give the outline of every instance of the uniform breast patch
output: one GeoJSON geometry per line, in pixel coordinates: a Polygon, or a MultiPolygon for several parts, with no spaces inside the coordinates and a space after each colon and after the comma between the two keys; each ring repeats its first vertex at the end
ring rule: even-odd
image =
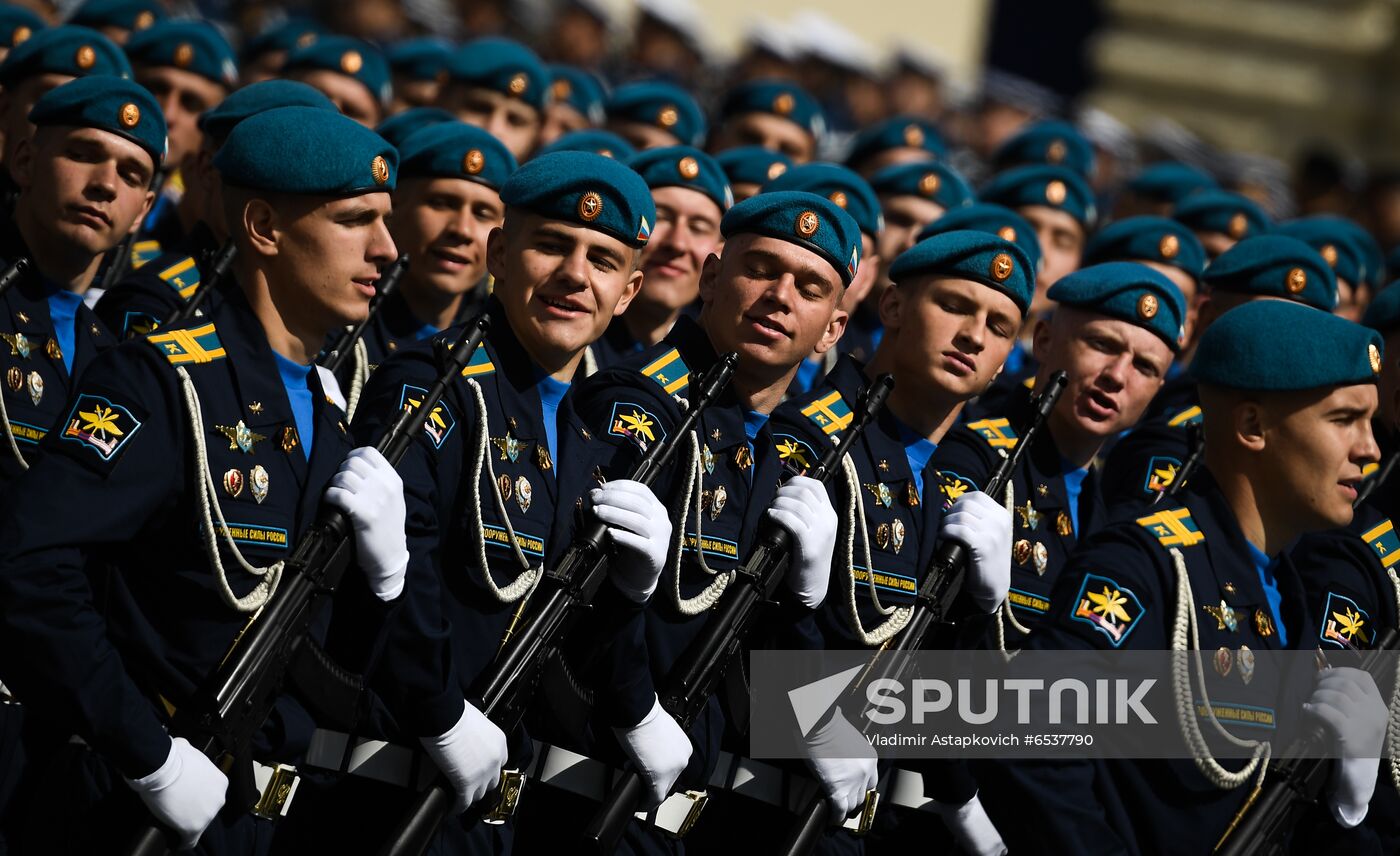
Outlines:
{"type": "Polygon", "coordinates": [[[1087,574],[1075,601],[1076,605],[1072,617],[1074,621],[1086,623],[1105,636],[1113,647],[1120,647],[1146,611],[1136,595],[1129,589],[1106,577],[1094,574],[1087,574]]]}
{"type": "Polygon", "coordinates": [[[143,425],[128,408],[112,402],[103,396],[88,394],[83,394],[78,397],[64,424],[62,440],[75,442],[93,451],[104,462],[112,461],[143,425]]]}
{"type": "Polygon", "coordinates": [[[1179,508],[1159,512],[1136,519],[1137,524],[1148,530],[1160,543],[1163,547],[1189,547],[1204,542],[1205,538],[1194,522],[1187,508],[1179,508]]]}
{"type": "Polygon", "coordinates": [[[979,434],[992,449],[1014,449],[1018,441],[1017,433],[1010,427],[1009,420],[1004,418],[994,418],[968,423],[967,428],[979,434]]]}
{"type": "MultiPolygon", "coordinates": [[[[423,426],[425,432],[435,448],[439,450],[456,426],[456,421],[445,401],[439,401],[432,412],[424,421],[423,426]]],[[[404,385],[401,391],[400,410],[407,408],[418,410],[427,394],[427,390],[411,385],[404,385]]]]}
{"type": "Polygon", "coordinates": [[[1350,650],[1369,647],[1371,639],[1370,617],[1355,601],[1348,597],[1329,591],[1322,613],[1322,621],[1319,637],[1323,643],[1350,650]]]}
{"type": "Polygon", "coordinates": [[[677,349],[673,348],[641,369],[641,373],[655,382],[669,395],[678,395],[683,393],[688,386],[690,372],[677,349]]]}
{"type": "Polygon", "coordinates": [[[838,432],[849,426],[853,418],[851,410],[837,389],[817,399],[802,409],[801,413],[828,435],[838,432]]]}
{"type": "Polygon", "coordinates": [[[635,403],[619,401],[614,403],[609,424],[609,434],[625,438],[637,444],[642,451],[646,451],[652,443],[665,439],[666,433],[655,414],[635,403]]]}

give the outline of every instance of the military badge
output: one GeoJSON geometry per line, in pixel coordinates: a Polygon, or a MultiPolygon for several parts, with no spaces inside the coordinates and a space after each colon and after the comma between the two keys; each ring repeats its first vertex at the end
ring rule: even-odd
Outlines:
{"type": "Polygon", "coordinates": [[[41,375],[36,371],[31,371],[27,378],[28,391],[32,401],[35,406],[39,404],[43,398],[45,387],[44,381],[41,375]]]}
{"type": "Polygon", "coordinates": [[[7,370],[6,379],[7,386],[13,391],[17,392],[21,390],[24,384],[24,376],[22,371],[16,366],[12,366],[7,370]]]}
{"type": "MultiPolygon", "coordinates": [[[[447,438],[455,428],[456,421],[445,401],[440,401],[423,423],[424,430],[436,450],[440,449],[447,438]]],[[[399,409],[419,409],[428,391],[416,386],[404,385],[401,390],[399,409]]]]}
{"type": "Polygon", "coordinates": [[[1238,631],[1238,613],[1222,599],[1219,606],[1203,605],[1203,610],[1209,615],[1217,620],[1217,630],[1228,630],[1232,633],[1238,631]]]}
{"type": "Polygon", "coordinates": [[[513,483],[511,477],[506,474],[498,475],[496,485],[502,501],[509,501],[513,494],[513,483]]]}
{"type": "Polygon", "coordinates": [[[713,475],[715,464],[715,458],[713,453],[707,444],[701,446],[703,467],[708,475],[713,475]]]}
{"type": "Polygon", "coordinates": [[[1106,577],[1087,573],[1076,600],[1077,605],[1071,619],[1087,624],[1106,637],[1111,645],[1116,648],[1121,646],[1141,618],[1145,611],[1136,595],[1129,589],[1106,577]]]}
{"type": "Polygon", "coordinates": [[[906,496],[905,500],[907,505],[912,508],[919,506],[920,500],[917,486],[912,478],[911,479],[906,482],[906,496]]]}
{"type": "Polygon", "coordinates": [[[1275,632],[1274,623],[1272,617],[1262,609],[1256,609],[1253,618],[1256,632],[1262,637],[1271,637],[1275,632]]]}
{"type": "Polygon", "coordinates": [[[226,471],[223,476],[223,485],[226,491],[231,497],[236,498],[242,493],[245,481],[243,475],[240,470],[234,468],[226,471]]]}
{"type": "Polygon", "coordinates": [[[1032,550],[1030,542],[1025,539],[1020,539],[1014,543],[1012,554],[1013,561],[1017,564],[1024,565],[1030,561],[1032,550]]]}
{"type": "Polygon", "coordinates": [[[890,528],[889,524],[882,523],[877,526],[875,532],[875,537],[876,545],[881,549],[888,549],[890,542],[890,528]]]}
{"type": "Polygon", "coordinates": [[[609,422],[609,434],[631,440],[644,452],[649,448],[650,444],[664,439],[666,435],[656,416],[639,405],[628,402],[614,402],[611,418],[609,422]]]}
{"type": "Polygon", "coordinates": [[[1063,510],[1057,513],[1056,522],[1056,530],[1058,535],[1065,537],[1072,536],[1074,533],[1072,520],[1069,514],[1063,510]]]}
{"type": "Polygon", "coordinates": [[[1048,567],[1048,551],[1044,544],[1040,542],[1036,542],[1033,546],[1032,551],[1033,564],[1037,574],[1043,576],[1048,567]]]}
{"type": "Polygon", "coordinates": [[[1040,521],[1040,513],[1033,506],[1028,499],[1024,506],[1015,506],[1014,509],[1020,520],[1021,527],[1033,531],[1037,528],[1040,521]]]}
{"type": "Polygon", "coordinates": [[[500,460],[504,461],[508,460],[513,463],[517,462],[521,451],[521,442],[509,432],[504,436],[500,438],[490,438],[492,444],[495,445],[500,452],[500,460]]]}
{"type": "Polygon", "coordinates": [[[1366,647],[1371,643],[1368,613],[1360,608],[1353,599],[1329,591],[1322,615],[1322,626],[1319,632],[1319,636],[1322,642],[1350,650],[1366,647]]]}
{"type": "Polygon", "coordinates": [[[906,529],[904,523],[897,518],[890,523],[890,540],[891,546],[895,554],[899,554],[904,544],[906,536],[906,529]]]}
{"type": "Polygon", "coordinates": [[[891,507],[893,500],[893,496],[887,485],[882,482],[877,484],[865,484],[866,489],[869,490],[876,499],[883,507],[887,508],[891,507]]]}
{"type": "Polygon", "coordinates": [[[1251,682],[1255,672],[1255,656],[1251,649],[1246,646],[1242,645],[1238,651],[1237,656],[1237,663],[1242,681],[1247,685],[1251,682]]]}
{"type": "Polygon", "coordinates": [[[252,496],[259,505],[266,499],[269,492],[270,482],[269,474],[263,466],[257,464],[250,470],[249,484],[252,496]]]}
{"type": "Polygon", "coordinates": [[[289,453],[299,446],[299,437],[294,426],[289,425],[283,428],[279,444],[284,453],[289,453]]]}
{"type": "Polygon", "coordinates": [[[740,470],[747,471],[753,464],[753,458],[752,453],[747,444],[735,448],[734,460],[736,465],[740,470]]]}
{"type": "Polygon", "coordinates": [[[31,352],[31,346],[27,337],[23,334],[0,333],[0,337],[11,347],[11,356],[18,356],[23,359],[27,359],[31,352]]]}
{"type": "Polygon", "coordinates": [[[114,404],[102,396],[82,394],[74,404],[64,424],[62,439],[77,442],[91,449],[104,461],[111,461],[138,431],[142,424],[127,408],[114,404]]]}
{"type": "Polygon", "coordinates": [[[532,485],[526,477],[522,475],[517,478],[515,485],[516,491],[516,500],[522,512],[528,512],[532,502],[532,485]]]}
{"type": "Polygon", "coordinates": [[[1214,658],[1214,666],[1217,673],[1222,677],[1227,677],[1230,673],[1232,669],[1234,660],[1233,654],[1229,648],[1222,646],[1216,652],[1214,658]]]}
{"type": "Polygon", "coordinates": [[[251,454],[257,442],[267,439],[265,436],[251,431],[241,419],[233,426],[215,425],[214,429],[229,440],[229,451],[238,450],[246,454],[251,454]]]}
{"type": "Polygon", "coordinates": [[[537,466],[542,471],[548,471],[552,469],[553,465],[549,451],[543,444],[536,444],[536,450],[537,466]]]}
{"type": "Polygon", "coordinates": [[[49,358],[55,361],[61,361],[63,358],[62,350],[58,342],[55,338],[50,338],[46,344],[46,353],[49,358]]]}

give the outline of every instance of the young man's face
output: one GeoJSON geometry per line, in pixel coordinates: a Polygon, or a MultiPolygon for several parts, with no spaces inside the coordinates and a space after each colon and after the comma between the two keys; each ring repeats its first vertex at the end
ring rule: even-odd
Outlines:
{"type": "Polygon", "coordinates": [[[547,146],[565,134],[590,128],[591,124],[587,118],[567,102],[557,101],[548,105],[542,128],[539,135],[539,146],[547,146]]]}
{"type": "Polygon", "coordinates": [[[401,178],[395,196],[397,209],[391,230],[400,250],[408,253],[412,264],[404,286],[428,288],[443,295],[460,295],[472,289],[485,276],[488,239],[492,230],[501,226],[504,218],[504,208],[497,191],[478,182],[448,177],[401,178]]]}
{"type": "Polygon", "coordinates": [[[0,128],[4,141],[4,158],[7,165],[13,164],[15,152],[20,143],[33,137],[36,129],[28,120],[28,114],[37,100],[49,91],[75,79],[72,75],[46,73],[26,78],[13,87],[0,90],[0,128]]]}
{"type": "Polygon", "coordinates": [[[639,151],[657,148],[674,146],[687,143],[670,131],[647,123],[629,120],[610,120],[605,127],[619,136],[639,151]]]}
{"type": "Polygon", "coordinates": [[[881,297],[880,312],[887,337],[892,337],[896,385],[902,389],[964,401],[985,391],[997,375],[1016,340],[1023,316],[1015,302],[1005,293],[970,280],[928,276],[911,279],[887,289],[881,297]]]}
{"type": "Polygon", "coordinates": [[[721,213],[717,204],[703,193],[683,187],[663,187],[652,190],[657,212],[657,222],[650,239],[641,254],[641,268],[645,276],[638,301],[677,312],[694,301],[698,296],[700,275],[706,259],[713,253],[722,241],[719,229],[721,213]]]}
{"type": "Polygon", "coordinates": [[[289,78],[312,86],[323,93],[343,115],[371,129],[382,120],[382,108],[376,98],[365,85],[355,78],[339,72],[323,69],[299,69],[288,74],[289,78]]]}
{"type": "Polygon", "coordinates": [[[1104,441],[1135,424],[1163,383],[1174,354],[1165,342],[1149,330],[1122,320],[1061,305],[1050,320],[1037,322],[1033,346],[1034,356],[1042,366],[1036,382],[1042,383],[1057,369],[1068,373],[1068,387],[1056,406],[1057,424],[1068,430],[1104,441]]]}
{"type": "Polygon", "coordinates": [[[391,114],[396,114],[411,108],[434,106],[438,99],[441,89],[441,83],[435,79],[426,80],[410,78],[402,75],[394,75],[392,89],[391,114]]]}
{"type": "Polygon", "coordinates": [[[744,233],[727,240],[721,257],[709,257],[701,275],[702,323],[718,353],[738,352],[741,367],[775,378],[791,371],[812,352],[822,353],[834,346],[844,329],[849,315],[838,307],[843,292],[842,281],[832,264],[812,251],[783,240],[744,233]]]}
{"type": "Polygon", "coordinates": [[[888,270],[897,256],[914,245],[918,234],[926,226],[941,216],[947,210],[936,202],[917,195],[881,195],[880,203],[884,218],[884,226],[879,243],[880,269],[878,273],[878,284],[888,285],[888,270]]]}
{"type": "Polygon", "coordinates": [[[810,133],[792,121],[768,113],[752,112],[733,117],[725,122],[715,139],[713,148],[716,152],[741,146],[754,145],[786,155],[799,165],[812,161],[816,152],[816,142],[810,133]]]}
{"type": "Polygon", "coordinates": [[[1062,210],[1042,205],[1030,205],[1015,209],[1035,228],[1042,254],[1042,268],[1036,279],[1036,291],[1029,314],[1036,317],[1054,305],[1044,294],[1060,279],[1079,268],[1086,236],[1084,228],[1073,216],[1062,210]]]}
{"type": "Polygon", "coordinates": [[[497,138],[520,163],[526,161],[538,144],[542,121],[540,113],[530,104],[488,88],[449,83],[443,90],[440,105],[466,123],[482,128],[497,138]]]}
{"type": "Polygon", "coordinates": [[[169,66],[150,66],[137,71],[136,80],[154,95],[160,106],[168,127],[168,164],[181,167],[190,155],[198,150],[202,136],[197,124],[200,114],[218,105],[227,95],[227,88],[201,75],[169,66]]]}
{"type": "Polygon", "coordinates": [[[277,303],[310,329],[329,331],[339,326],[353,324],[365,319],[381,273],[399,254],[386,222],[393,209],[389,192],[375,192],[342,199],[286,197],[275,206],[276,252],[269,261],[269,286],[277,303]]]}
{"type": "Polygon", "coordinates": [[[603,334],[614,315],[624,311],[642,284],[642,273],[634,268],[639,250],[597,230],[515,209],[508,210],[504,226],[491,234],[488,247],[488,267],[496,282],[494,294],[501,302],[512,330],[535,358],[567,363],[603,334]]]}
{"type": "Polygon", "coordinates": [[[81,254],[95,256],[106,252],[136,230],[154,199],[149,189],[155,166],[151,155],[139,145],[115,134],[94,128],[57,126],[39,130],[32,140],[21,143],[12,168],[22,191],[21,202],[41,228],[81,254]]]}

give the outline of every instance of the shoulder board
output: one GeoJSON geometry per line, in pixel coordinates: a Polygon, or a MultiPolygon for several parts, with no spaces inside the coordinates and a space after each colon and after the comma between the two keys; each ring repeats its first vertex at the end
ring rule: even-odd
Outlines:
{"type": "Polygon", "coordinates": [[[828,435],[841,431],[848,427],[853,419],[852,411],[838,390],[834,389],[825,393],[801,409],[801,413],[828,435]]]}
{"type": "Polygon", "coordinates": [[[1384,518],[1381,523],[1366,532],[1362,533],[1361,537],[1376,554],[1384,568],[1390,568],[1400,561],[1400,537],[1397,537],[1392,521],[1388,518],[1384,518]]]}
{"type": "Polygon", "coordinates": [[[179,294],[182,299],[187,299],[195,293],[200,283],[200,272],[194,257],[186,256],[166,267],[158,273],[159,278],[179,294]]]}
{"type": "Polygon", "coordinates": [[[473,377],[487,375],[495,372],[495,367],[491,360],[483,342],[478,347],[471,359],[461,373],[462,377],[473,377]]]}
{"type": "Polygon", "coordinates": [[[680,395],[688,388],[690,371],[679,353],[678,349],[672,348],[642,368],[641,373],[659,385],[669,395],[680,395]]]}
{"type": "Polygon", "coordinates": [[[152,261],[162,254],[162,248],[159,241],[151,240],[133,242],[131,247],[130,256],[130,269],[135,270],[152,261]]]}
{"type": "Polygon", "coordinates": [[[1016,446],[1018,439],[1016,432],[1010,427],[1009,420],[1004,418],[986,419],[968,423],[967,428],[977,433],[994,449],[1012,449],[1016,446]]]}
{"type": "Polygon", "coordinates": [[[172,330],[168,332],[147,335],[147,341],[158,349],[172,365],[196,363],[208,363],[223,359],[227,356],[213,324],[208,323],[198,327],[172,330]]]}
{"type": "Polygon", "coordinates": [[[1189,424],[1194,424],[1202,422],[1202,414],[1200,406],[1193,406],[1177,413],[1169,419],[1168,425],[1172,427],[1180,427],[1189,424]]]}
{"type": "Polygon", "coordinates": [[[1163,547],[1189,547],[1205,542],[1205,537],[1194,522],[1188,509],[1182,507],[1162,511],[1137,519],[1136,523],[1146,529],[1156,538],[1163,547]]]}

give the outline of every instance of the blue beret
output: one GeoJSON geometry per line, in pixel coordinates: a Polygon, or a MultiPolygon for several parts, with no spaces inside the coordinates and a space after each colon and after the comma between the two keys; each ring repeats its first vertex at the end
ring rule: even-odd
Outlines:
{"type": "Polygon", "coordinates": [[[922,229],[917,236],[917,240],[921,241],[935,235],[958,230],[970,230],[991,233],[1016,244],[1022,250],[1035,272],[1040,270],[1041,251],[1037,234],[1033,225],[1014,211],[1001,205],[981,202],[951,210],[922,229]]]}
{"type": "Polygon", "coordinates": [[[911,195],[928,199],[948,210],[972,204],[975,200],[974,191],[964,178],[954,169],[944,164],[930,161],[921,163],[908,163],[889,166],[878,171],[868,180],[877,195],[911,195]]]}
{"type": "Polygon", "coordinates": [[[396,183],[399,159],[397,150],[372,131],[337,112],[313,107],[294,106],[271,109],[252,115],[234,127],[212,162],[227,184],[248,189],[300,195],[351,196],[367,192],[392,191],[396,183]]]}
{"type": "Polygon", "coordinates": [[[167,126],[159,105],[147,89],[129,80],[105,75],[94,75],[73,80],[50,91],[38,99],[29,114],[29,120],[37,126],[61,126],[92,127],[118,135],[139,145],[151,155],[154,165],[159,166],[166,153],[167,126]]]}
{"type": "Polygon", "coordinates": [[[1150,331],[1163,340],[1175,354],[1184,343],[1185,302],[1180,290],[1160,272],[1136,262],[1116,261],[1082,268],[1063,277],[1048,290],[1047,297],[1061,305],[1079,308],[1127,321],[1150,331]]]}
{"type": "Polygon", "coordinates": [[[64,25],[39,31],[10,51],[0,66],[0,86],[11,87],[21,80],[46,73],[76,76],[105,75],[131,78],[131,69],[128,59],[119,47],[97,31],[82,27],[64,25]]]}
{"type": "Polygon", "coordinates": [[[24,42],[35,33],[47,27],[47,23],[33,11],[25,7],[8,4],[0,4],[0,47],[14,47],[24,42]]]}
{"type": "Polygon", "coordinates": [[[909,116],[896,116],[876,123],[863,129],[855,137],[844,163],[857,170],[862,162],[886,151],[903,148],[920,149],[928,153],[931,159],[941,160],[947,157],[947,145],[941,134],[933,123],[921,118],[909,116]]]}
{"type": "Polygon", "coordinates": [[[399,147],[400,159],[399,176],[446,177],[475,181],[499,191],[517,167],[516,159],[497,138],[480,128],[457,120],[423,127],[409,135],[399,147]]]}
{"type": "Polygon", "coordinates": [[[251,84],[233,92],[218,105],[200,116],[199,127],[206,135],[221,143],[238,123],[255,114],[279,107],[297,106],[312,107],[337,112],[335,104],[319,90],[304,83],[278,79],[271,79],[251,84]]]}
{"type": "Polygon", "coordinates": [[[643,81],[624,85],[615,90],[607,104],[606,111],[609,120],[635,122],[660,128],[673,134],[683,144],[699,146],[707,132],[704,115],[694,98],[684,89],[666,81],[643,81]]]}
{"type": "Polygon", "coordinates": [[[1387,335],[1400,325],[1400,290],[1394,282],[1383,288],[1369,304],[1362,319],[1364,325],[1387,335]]]}
{"type": "Polygon", "coordinates": [[[554,102],[567,104],[583,116],[592,124],[601,124],[606,119],[605,106],[606,94],[604,86],[594,74],[573,66],[561,64],[554,64],[547,67],[552,77],[551,94],[554,102]]]}
{"type": "Polygon", "coordinates": [[[874,238],[883,230],[884,224],[879,201],[869,183],[849,168],[831,163],[809,163],[795,166],[763,185],[761,192],[782,191],[805,191],[825,197],[850,214],[862,232],[874,238]]]}
{"type": "Polygon", "coordinates": [[[588,129],[566,133],[552,143],[542,148],[538,154],[543,154],[556,151],[579,151],[588,152],[623,161],[628,160],[636,154],[636,149],[628,142],[616,134],[600,129],[588,129]]]}
{"type": "Polygon", "coordinates": [[[1140,196],[1176,205],[1196,191],[1219,188],[1216,179],[1203,171],[1179,162],[1158,162],[1146,167],[1127,183],[1127,189],[1140,196]]]}
{"type": "Polygon", "coordinates": [[[733,206],[721,221],[721,233],[727,239],[740,234],[755,234],[789,242],[814,252],[833,266],[845,285],[849,285],[859,269],[861,258],[861,236],[859,227],[846,210],[822,196],[807,191],[764,191],[733,206]]]}
{"type": "Polygon", "coordinates": [[[1257,296],[1281,297],[1302,302],[1329,312],[1337,305],[1337,287],[1333,271],[1320,254],[1302,241],[1288,236],[1268,234],[1246,239],[1236,244],[1209,265],[1202,280],[1213,289],[1257,296]]]}
{"type": "Polygon", "coordinates": [[[1088,231],[1092,229],[1097,216],[1092,189],[1080,174],[1062,166],[1028,165],[1013,168],[995,176],[980,190],[979,197],[984,201],[997,203],[1013,209],[1033,205],[1046,206],[1064,211],[1069,214],[1088,231]]]}
{"type": "Polygon", "coordinates": [[[922,239],[895,259],[889,270],[890,280],[896,283],[916,276],[937,275],[975,281],[1007,294],[1016,304],[1024,317],[1035,292],[1035,268],[1019,246],[992,233],[972,230],[953,230],[922,239]]]}
{"type": "Polygon", "coordinates": [[[449,60],[453,49],[450,44],[441,39],[430,37],[422,37],[401,41],[388,48],[385,54],[392,73],[401,75],[411,80],[422,81],[440,81],[445,79],[449,60]]]}
{"type": "Polygon", "coordinates": [[[1113,222],[1096,234],[1086,245],[1083,262],[1086,266],[1111,261],[1149,261],[1173,266],[1186,272],[1199,281],[1204,271],[1206,262],[1205,250],[1193,232],[1183,224],[1165,217],[1151,216],[1136,216],[1113,222]]]}
{"type": "Polygon", "coordinates": [[[992,156],[993,169],[999,172],[1015,166],[1033,164],[1063,166],[1086,178],[1092,174],[1095,162],[1095,154],[1092,144],[1071,124],[1058,120],[1042,120],[1031,124],[999,146],[992,156]]]}
{"type": "Polygon", "coordinates": [[[700,192],[715,202],[722,214],[734,205],[732,192],[726,174],[714,159],[698,149],[685,146],[676,146],[644,150],[627,161],[627,165],[643,177],[649,188],[682,187],[700,192]]]}
{"type": "Polygon", "coordinates": [[[313,19],[302,16],[292,16],[278,24],[266,29],[244,44],[242,55],[245,62],[255,59],[267,53],[277,51],[288,51],[311,44],[324,33],[324,29],[313,19]]]}
{"type": "Polygon", "coordinates": [[[745,82],[733,88],[726,94],[719,111],[721,121],[749,113],[765,113],[791,121],[819,140],[824,136],[826,129],[825,118],[821,106],[811,94],[791,81],[779,79],[762,79],[745,82]]]}
{"type": "Polygon", "coordinates": [[[645,246],[656,218],[654,203],[649,189],[640,175],[619,161],[589,152],[558,151],[537,156],[519,168],[502,188],[501,199],[508,206],[529,210],[544,217],[588,227],[610,235],[635,248],[645,246]]]}
{"type": "Polygon", "coordinates": [[[435,107],[412,107],[390,117],[379,124],[374,130],[393,146],[399,147],[406,138],[421,129],[444,123],[458,121],[455,115],[444,109],[435,107]]]}
{"type": "Polygon", "coordinates": [[[168,17],[165,9],[158,0],[85,0],[65,23],[93,28],[109,26],[134,31],[143,30],[168,17]]]}
{"type": "Polygon", "coordinates": [[[779,176],[795,165],[792,159],[781,153],[759,146],[744,146],[725,150],[715,156],[717,161],[725,171],[731,184],[748,183],[761,185],[779,176]]]}
{"type": "Polygon", "coordinates": [[[1189,368],[1189,375],[1201,384],[1250,391],[1294,391],[1370,382],[1380,373],[1383,348],[1381,336],[1376,331],[1312,307],[1288,301],[1268,300],[1247,303],[1225,312],[1205,330],[1189,368]]]}
{"type": "Polygon", "coordinates": [[[1171,217],[1198,232],[1220,232],[1238,240],[1263,234],[1271,229],[1269,218],[1256,203],[1240,194],[1217,189],[1203,189],[1189,196],[1176,205],[1171,217]]]}
{"type": "Polygon", "coordinates": [[[345,36],[332,35],[320,37],[308,45],[293,49],[289,54],[283,67],[283,74],[297,69],[328,70],[354,78],[367,88],[375,100],[382,105],[388,103],[391,95],[391,87],[389,67],[384,55],[378,48],[366,41],[345,36]]]}
{"type": "Polygon", "coordinates": [[[485,37],[468,42],[452,54],[448,66],[452,80],[457,83],[491,90],[516,98],[540,111],[545,107],[551,83],[550,75],[545,65],[535,53],[521,43],[501,37],[485,37]]]}
{"type": "Polygon", "coordinates": [[[1353,286],[1369,282],[1369,265],[1373,263],[1369,258],[1367,243],[1374,241],[1360,226],[1344,218],[1334,216],[1320,215],[1293,220],[1276,226],[1273,233],[1297,238],[1317,250],[1333,269],[1338,279],[1344,279],[1353,286]]]}
{"type": "Polygon", "coordinates": [[[204,21],[163,21],[132,35],[124,48],[131,63],[153,66],[169,66],[192,72],[231,89],[238,84],[238,72],[232,47],[215,27],[204,21]]]}

